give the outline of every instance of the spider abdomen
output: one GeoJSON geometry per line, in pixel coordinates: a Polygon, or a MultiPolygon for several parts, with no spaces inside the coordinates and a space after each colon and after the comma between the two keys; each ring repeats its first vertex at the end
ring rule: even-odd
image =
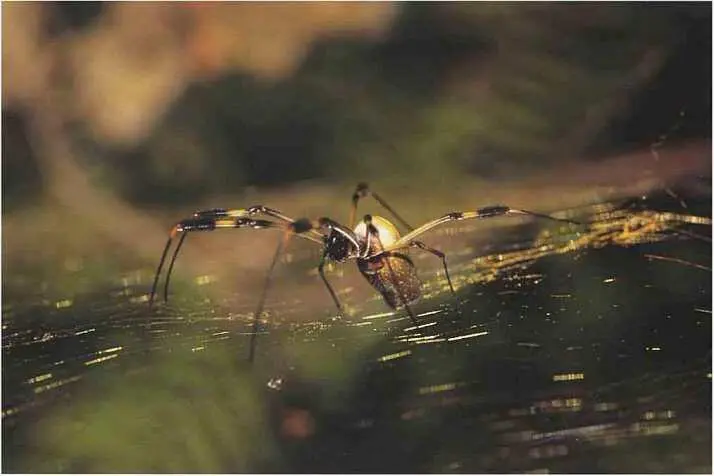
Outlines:
{"type": "Polygon", "coordinates": [[[393,309],[414,302],[420,298],[422,284],[417,275],[416,269],[412,261],[405,253],[395,253],[386,257],[382,256],[371,259],[358,259],[358,267],[361,273],[365,278],[382,296],[387,304],[393,309]]]}
{"type": "Polygon", "coordinates": [[[395,225],[385,218],[378,216],[371,216],[358,223],[354,230],[355,235],[361,242],[361,246],[367,247],[367,257],[357,259],[358,268],[367,281],[381,294],[387,304],[393,309],[418,300],[421,295],[421,282],[418,277],[415,266],[405,251],[379,255],[383,250],[399,240],[400,234],[395,225]],[[373,230],[368,234],[368,220],[373,230]]]}
{"type": "MultiPolygon", "coordinates": [[[[371,233],[369,237],[369,243],[366,243],[368,247],[370,256],[382,251],[382,247],[387,247],[393,244],[399,240],[400,234],[397,228],[388,220],[379,216],[370,217],[372,228],[377,231],[376,235],[371,233]]],[[[364,245],[367,238],[367,223],[363,220],[358,223],[354,230],[355,235],[364,245]]]]}

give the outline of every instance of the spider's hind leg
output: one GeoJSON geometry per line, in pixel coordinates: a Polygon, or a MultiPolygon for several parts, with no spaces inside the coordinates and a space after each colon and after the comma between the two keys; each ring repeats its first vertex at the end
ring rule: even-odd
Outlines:
{"type": "Polygon", "coordinates": [[[437,257],[441,259],[445,274],[450,290],[455,302],[456,311],[460,315],[462,315],[459,301],[451,280],[450,275],[448,268],[447,261],[445,253],[430,247],[426,245],[420,241],[411,241],[410,246],[416,247],[420,249],[428,252],[437,257]]]}
{"type": "Polygon", "coordinates": [[[367,183],[362,182],[357,185],[352,197],[352,204],[349,225],[351,229],[355,225],[356,213],[359,200],[364,197],[371,196],[383,207],[389,212],[390,212],[397,221],[409,231],[415,229],[408,223],[383,199],[376,193],[371,191],[367,183]]]}

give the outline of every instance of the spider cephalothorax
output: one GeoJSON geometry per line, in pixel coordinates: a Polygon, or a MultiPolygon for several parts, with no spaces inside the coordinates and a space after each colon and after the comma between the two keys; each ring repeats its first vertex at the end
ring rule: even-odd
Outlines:
{"type": "Polygon", "coordinates": [[[351,257],[356,255],[358,251],[353,242],[352,242],[344,235],[336,230],[333,229],[325,238],[325,258],[337,262],[344,262],[351,257]]]}

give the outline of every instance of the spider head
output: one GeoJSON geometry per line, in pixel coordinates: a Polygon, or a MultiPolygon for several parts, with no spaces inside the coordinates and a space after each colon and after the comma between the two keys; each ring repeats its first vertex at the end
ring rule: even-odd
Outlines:
{"type": "Polygon", "coordinates": [[[339,262],[343,262],[350,257],[355,255],[358,251],[353,243],[341,233],[333,229],[329,233],[325,238],[325,255],[328,259],[339,262]]]}

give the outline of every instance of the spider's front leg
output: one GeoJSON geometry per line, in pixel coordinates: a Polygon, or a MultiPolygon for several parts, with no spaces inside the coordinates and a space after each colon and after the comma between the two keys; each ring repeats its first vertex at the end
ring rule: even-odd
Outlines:
{"type": "MultiPolygon", "coordinates": [[[[543,214],[501,205],[494,205],[480,208],[474,211],[453,212],[431,221],[412,231],[395,242],[384,248],[382,252],[375,256],[383,255],[387,256],[401,249],[405,249],[411,247],[415,247],[428,252],[441,259],[450,289],[456,299],[456,294],[449,274],[446,255],[442,252],[428,246],[421,242],[416,240],[417,237],[440,225],[455,221],[474,219],[484,219],[505,216],[530,216],[574,224],[581,225],[580,223],[567,219],[558,218],[543,214]]],[[[458,298],[456,302],[458,304],[458,298]]]]}
{"type": "Polygon", "coordinates": [[[206,231],[212,231],[218,229],[232,229],[247,228],[260,229],[275,228],[288,230],[300,235],[304,238],[319,244],[323,242],[321,234],[316,231],[315,227],[303,220],[294,220],[273,209],[261,205],[257,205],[243,209],[231,209],[217,208],[198,211],[193,213],[192,217],[179,222],[170,230],[169,235],[156,271],[149,300],[149,308],[153,305],[159,278],[168,252],[175,237],[180,234],[180,237],[169,264],[164,290],[164,300],[168,300],[168,291],[171,273],[177,257],[189,232],[206,231]],[[278,219],[280,223],[252,217],[256,215],[265,215],[278,219]]]}
{"type": "Polygon", "coordinates": [[[220,208],[216,208],[198,211],[193,214],[193,219],[212,219],[219,220],[229,218],[251,217],[264,216],[276,219],[285,224],[291,224],[299,228],[302,227],[301,233],[307,233],[305,235],[320,240],[322,236],[317,230],[319,226],[311,226],[306,229],[296,221],[305,221],[305,219],[295,220],[285,215],[278,210],[262,205],[254,205],[247,208],[226,209],[220,208]]]}
{"type": "Polygon", "coordinates": [[[176,260],[186,238],[189,232],[210,231],[218,229],[226,229],[249,228],[257,229],[270,228],[285,228],[287,226],[266,220],[243,217],[234,217],[225,213],[225,210],[196,212],[193,217],[180,221],[171,229],[155,273],[149,300],[149,309],[153,305],[159,278],[168,252],[175,237],[180,234],[180,238],[171,258],[167,272],[164,288],[164,301],[168,301],[168,292],[171,274],[176,260]]]}
{"type": "Polygon", "coordinates": [[[170,277],[175,261],[188,233],[199,231],[212,231],[218,229],[226,229],[249,228],[257,229],[270,228],[281,228],[290,230],[304,238],[319,244],[323,244],[323,237],[317,230],[317,228],[305,220],[294,220],[277,210],[261,205],[256,205],[246,208],[215,208],[197,211],[193,213],[191,218],[180,221],[171,230],[156,271],[149,300],[149,308],[153,306],[158,280],[173,239],[179,234],[181,235],[169,265],[166,282],[164,288],[164,300],[167,300],[170,277]],[[262,215],[279,220],[279,222],[253,218],[262,215]]]}
{"type": "Polygon", "coordinates": [[[453,221],[457,221],[473,219],[484,219],[505,216],[529,216],[563,222],[576,225],[582,225],[582,223],[563,218],[559,218],[548,215],[521,209],[517,209],[502,205],[494,205],[480,208],[474,211],[455,212],[449,213],[427,223],[405,235],[393,247],[398,248],[413,242],[417,237],[438,226],[453,221]]]}

